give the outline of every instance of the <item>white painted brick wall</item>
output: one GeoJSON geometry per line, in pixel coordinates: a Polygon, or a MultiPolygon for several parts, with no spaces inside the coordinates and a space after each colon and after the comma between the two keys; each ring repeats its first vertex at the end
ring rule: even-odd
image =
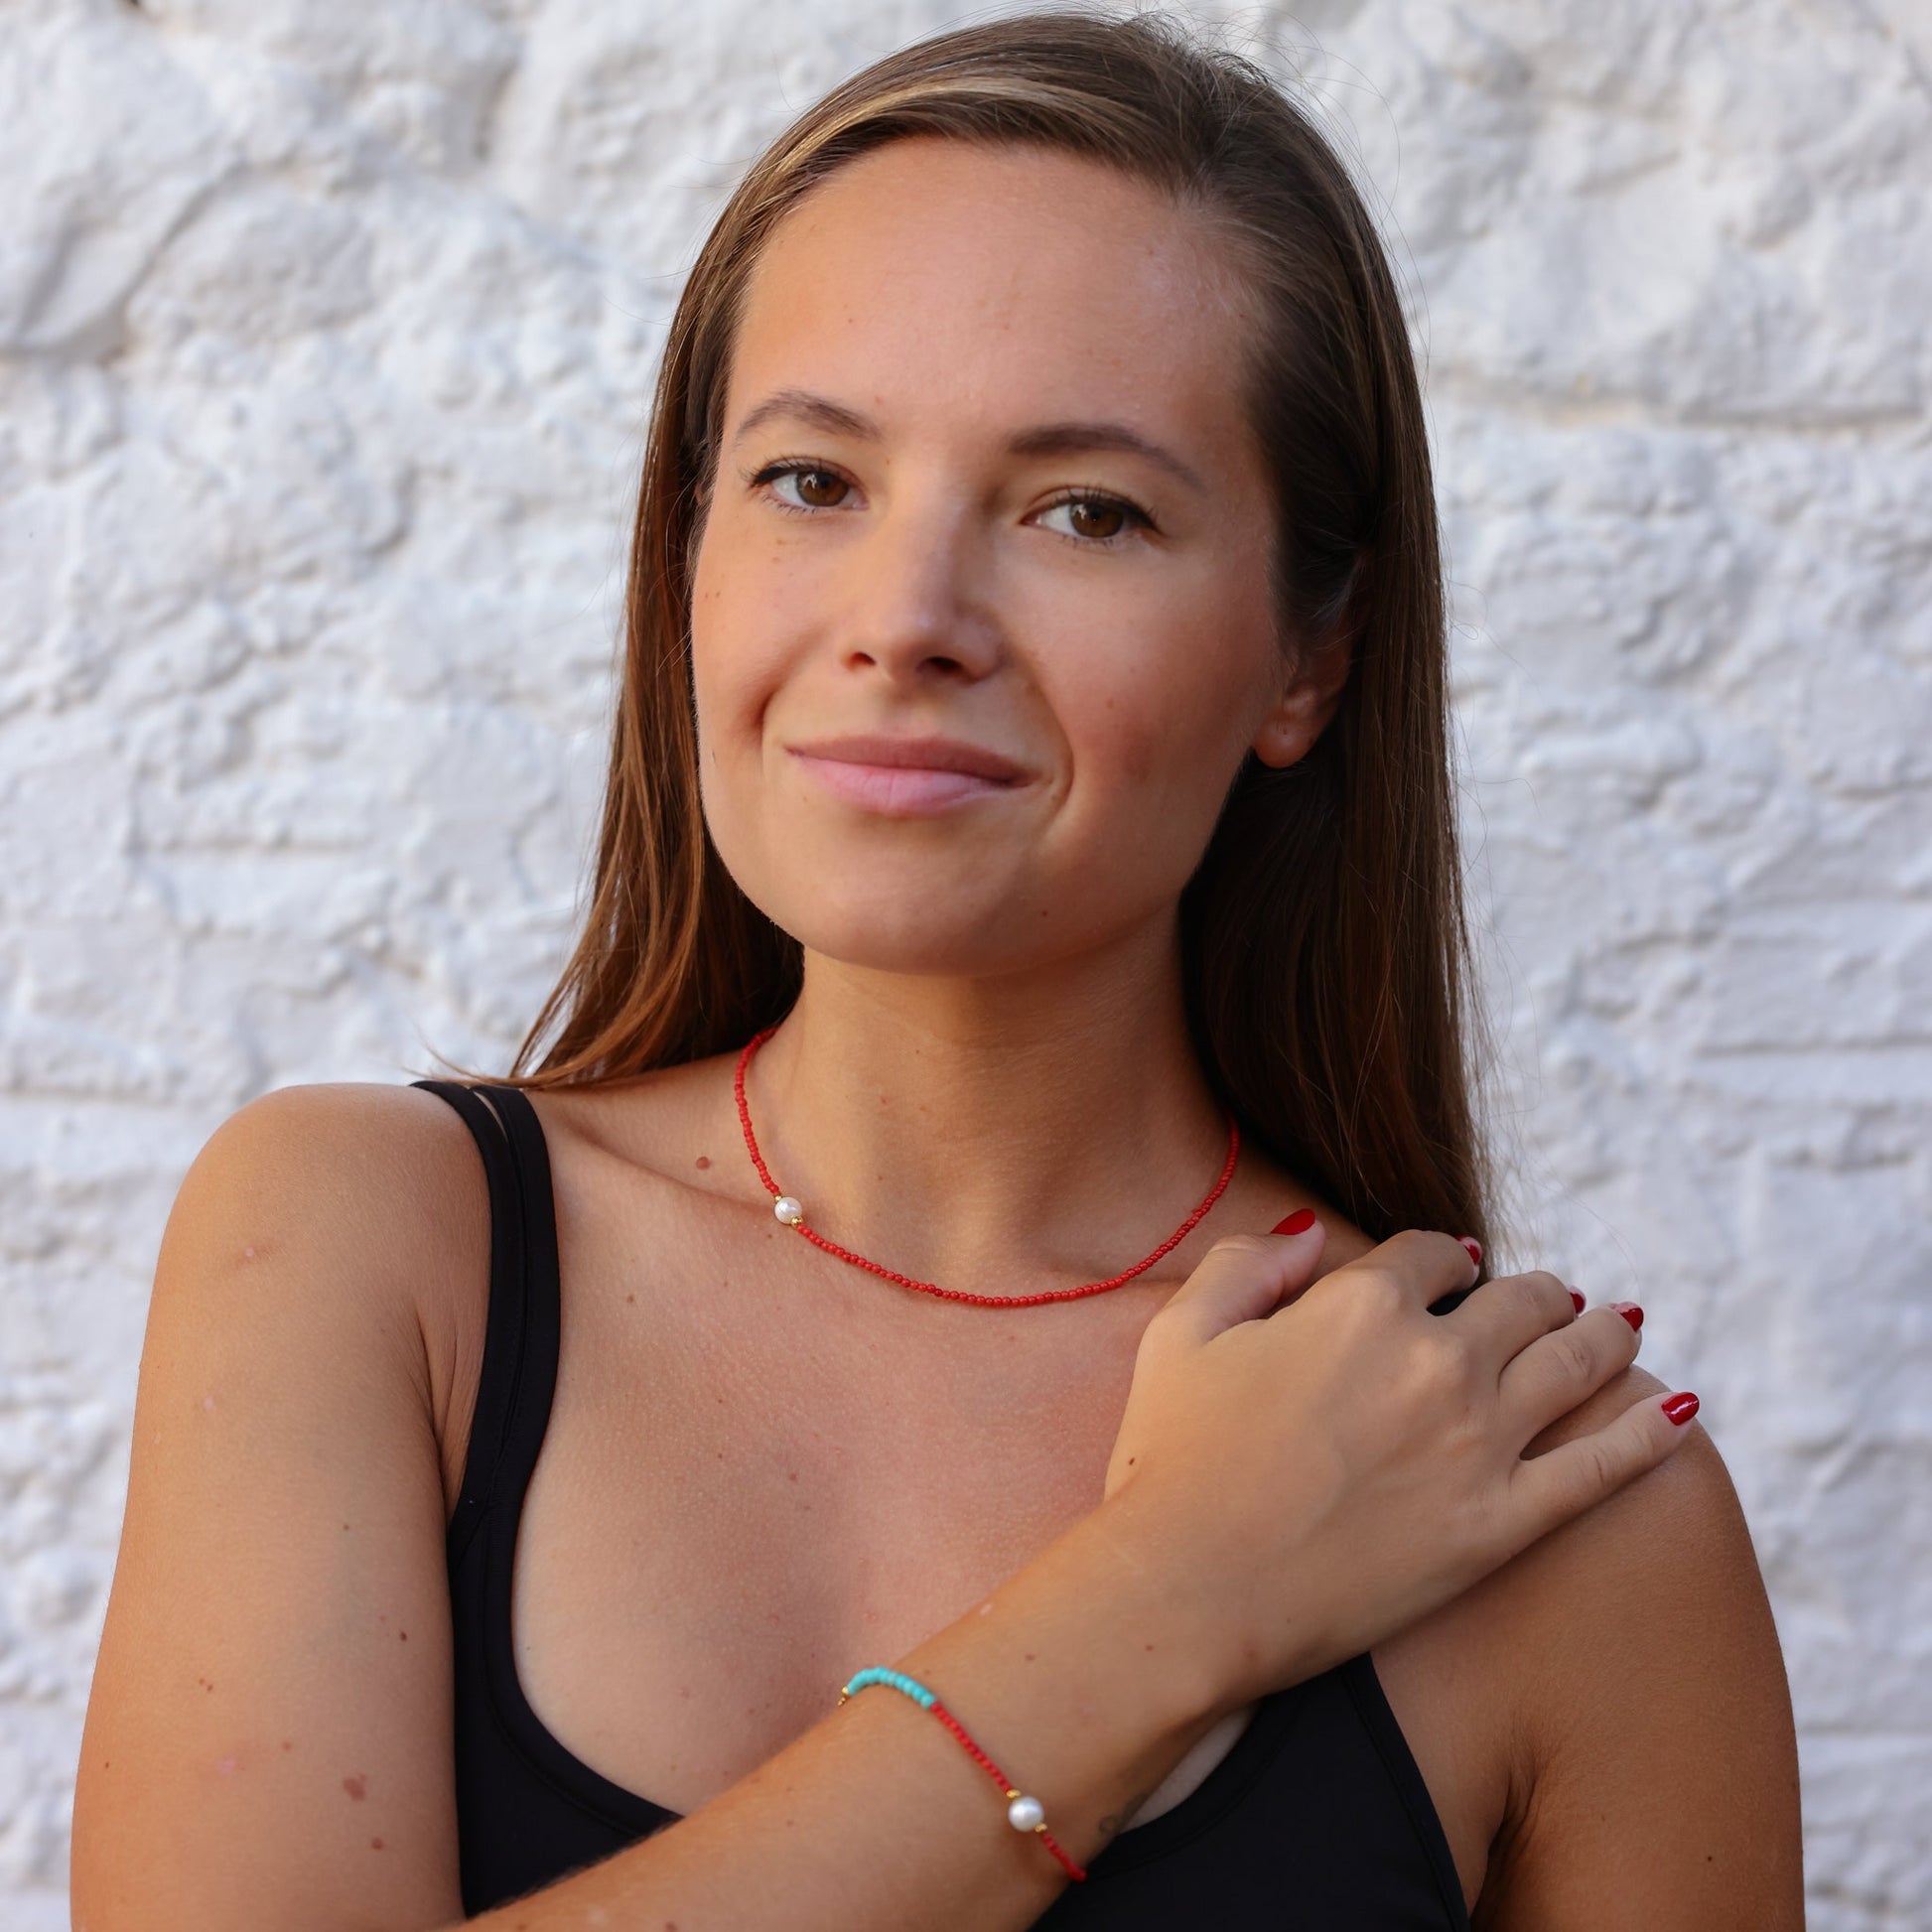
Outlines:
{"type": "MultiPolygon", "coordinates": [[[[499,1065],[558,962],[597,783],[623,527],[654,356],[681,269],[736,172],[792,110],[866,59],[959,17],[935,0],[631,7],[609,0],[0,0],[0,1919],[23,1932],[62,1927],[71,1773],[120,1519],[138,1345],[159,1230],[184,1167],[218,1120],[266,1086],[425,1069],[424,1042],[499,1065]]],[[[1237,17],[1306,71],[1389,211],[1419,310],[1450,540],[1470,857],[1486,904],[1523,1219],[1505,1263],[1544,1263],[1649,1308],[1647,1359],[1703,1396],[1753,1522],[1793,1672],[1803,1742],[1813,1926],[1844,1932],[1931,1925],[1932,1339],[1932,681],[1931,11],[1916,0],[1312,0],[1237,17]]]]}

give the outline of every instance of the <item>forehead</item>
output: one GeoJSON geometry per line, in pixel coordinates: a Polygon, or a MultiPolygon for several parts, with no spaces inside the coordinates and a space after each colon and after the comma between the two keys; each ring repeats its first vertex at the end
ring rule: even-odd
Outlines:
{"type": "Polygon", "coordinates": [[[1101,415],[1195,438],[1223,436],[1242,419],[1236,379],[1244,337],[1243,287],[1222,245],[1202,233],[1201,219],[1155,187],[1094,161],[1041,149],[921,138],[897,141],[842,168],[785,215],[753,269],[732,361],[731,412],[778,387],[805,387],[908,426],[922,419],[970,417],[1006,425],[1018,419],[1101,415]]]}

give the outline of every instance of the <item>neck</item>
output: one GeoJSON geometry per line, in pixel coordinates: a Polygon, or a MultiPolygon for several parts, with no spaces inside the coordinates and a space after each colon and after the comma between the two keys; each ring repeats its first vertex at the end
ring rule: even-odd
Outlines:
{"type": "Polygon", "coordinates": [[[1022,976],[959,981],[879,973],[806,952],[801,995],[785,1021],[752,1057],[745,1092],[760,1151],[775,1182],[802,1203],[808,1224],[829,1239],[915,1278],[995,1296],[1074,1286],[1126,1269],[1167,1238],[1207,1192],[1227,1159],[1227,1122],[1202,1073],[1186,1032],[1176,937],[1172,929],[1022,976]]]}

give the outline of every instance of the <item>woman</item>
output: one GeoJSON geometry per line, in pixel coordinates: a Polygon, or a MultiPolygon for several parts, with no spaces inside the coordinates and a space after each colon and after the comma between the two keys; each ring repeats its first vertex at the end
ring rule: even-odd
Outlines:
{"type": "Polygon", "coordinates": [[[632,561],[627,658],[589,924],[507,1083],[288,1090],[243,1108],[196,1161],[165,1237],[142,1370],[126,1526],[78,1773],[73,1905],[80,1926],[692,1926],[1745,1927],[1799,1924],[1794,1743],[1774,1632],[1732,1492],[1685,1398],[1631,1371],[1641,1311],[1592,1308],[1546,1272],[1474,1284],[1487,1217],[1465,1085],[1441,587],[1426,440],[1400,309],[1369,221],[1329,150],[1258,73],[1152,25],[1045,15],[952,34],[885,61],[809,111],[751,171],[689,278],[662,367],[632,561]]]}

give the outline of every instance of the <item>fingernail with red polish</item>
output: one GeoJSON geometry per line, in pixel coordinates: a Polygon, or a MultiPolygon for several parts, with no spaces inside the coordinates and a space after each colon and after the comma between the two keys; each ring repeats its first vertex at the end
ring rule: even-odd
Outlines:
{"type": "Polygon", "coordinates": [[[1608,1305],[1625,1319],[1634,1330],[1641,1330],[1644,1317],[1643,1311],[1639,1305],[1619,1302],[1608,1305]]]}
{"type": "Polygon", "coordinates": [[[1574,1311],[1580,1314],[1586,1307],[1586,1299],[1583,1294],[1571,1288],[1569,1292],[1573,1303],[1574,1311]]]}
{"type": "Polygon", "coordinates": [[[1473,1263],[1479,1267],[1482,1260],[1483,1250],[1480,1244],[1472,1237],[1457,1237],[1458,1241],[1468,1252],[1473,1263]]]}
{"type": "Polygon", "coordinates": [[[1670,1396],[1661,1405],[1662,1411],[1675,1426],[1685,1426],[1699,1413],[1700,1404],[1698,1396],[1693,1393],[1685,1392],[1670,1396]]]}
{"type": "Polygon", "coordinates": [[[1313,1226],[1317,1218],[1313,1209],[1305,1207],[1289,1215],[1275,1225],[1270,1231],[1275,1234],[1288,1235],[1300,1234],[1313,1226]]]}

